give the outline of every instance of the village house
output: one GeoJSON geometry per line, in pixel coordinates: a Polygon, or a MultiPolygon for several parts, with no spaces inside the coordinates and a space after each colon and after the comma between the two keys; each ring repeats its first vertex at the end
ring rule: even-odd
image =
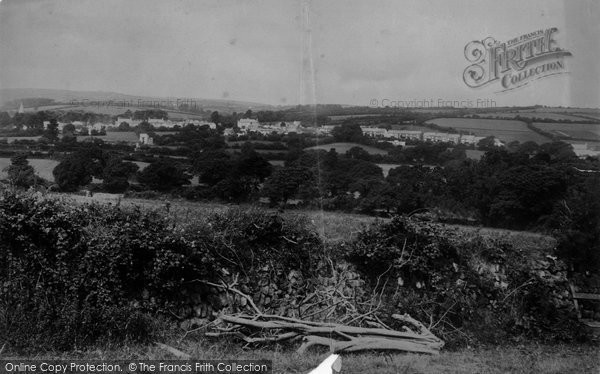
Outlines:
{"type": "Polygon", "coordinates": [[[362,126],[360,127],[363,133],[364,134],[371,137],[387,137],[387,130],[383,128],[371,127],[366,126],[362,126]]]}
{"type": "Polygon", "coordinates": [[[149,134],[145,133],[141,133],[140,132],[138,145],[152,145],[154,144],[153,139],[149,134]]]}
{"type": "Polygon", "coordinates": [[[258,121],[259,120],[254,119],[244,118],[239,120],[238,119],[237,126],[242,132],[256,131],[258,130],[260,125],[258,121]]]}

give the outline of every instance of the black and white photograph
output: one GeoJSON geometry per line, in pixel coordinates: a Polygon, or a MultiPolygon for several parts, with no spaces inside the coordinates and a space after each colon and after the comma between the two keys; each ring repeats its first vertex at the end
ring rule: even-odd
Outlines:
{"type": "Polygon", "coordinates": [[[0,373],[72,374],[265,373],[274,374],[429,373],[600,373],[600,1],[589,0],[0,0],[0,373]]]}

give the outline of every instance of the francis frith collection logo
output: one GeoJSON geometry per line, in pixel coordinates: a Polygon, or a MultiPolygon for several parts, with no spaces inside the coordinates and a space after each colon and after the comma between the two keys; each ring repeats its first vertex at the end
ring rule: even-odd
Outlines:
{"type": "Polygon", "coordinates": [[[464,53],[466,58],[471,64],[463,71],[463,79],[466,85],[475,88],[498,82],[501,87],[500,91],[506,91],[521,87],[537,79],[567,72],[563,57],[572,56],[570,52],[560,48],[554,37],[558,29],[554,27],[539,30],[514,38],[505,42],[500,42],[491,37],[470,42],[465,47],[464,53]]]}

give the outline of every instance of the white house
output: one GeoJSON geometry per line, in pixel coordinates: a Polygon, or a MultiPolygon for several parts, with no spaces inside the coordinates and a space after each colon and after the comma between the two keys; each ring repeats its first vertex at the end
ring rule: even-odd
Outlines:
{"type": "Polygon", "coordinates": [[[153,145],[153,138],[148,135],[150,134],[144,133],[140,133],[139,138],[139,144],[144,145],[153,145]]]}
{"type": "Polygon", "coordinates": [[[240,130],[246,132],[252,131],[256,131],[258,130],[260,125],[258,121],[259,120],[244,118],[244,119],[239,119],[237,125],[240,130]]]}
{"type": "Polygon", "coordinates": [[[316,130],[317,134],[322,135],[330,135],[332,132],[335,126],[333,125],[322,125],[324,126],[317,127],[316,130]]]}
{"type": "Polygon", "coordinates": [[[420,140],[422,136],[422,132],[421,131],[411,130],[395,130],[391,129],[393,130],[388,130],[387,135],[388,137],[396,139],[405,139],[420,140]]]}
{"type": "Polygon", "coordinates": [[[361,131],[362,129],[363,134],[372,137],[386,137],[387,135],[387,130],[383,128],[370,127],[366,126],[361,126],[361,131]]]}

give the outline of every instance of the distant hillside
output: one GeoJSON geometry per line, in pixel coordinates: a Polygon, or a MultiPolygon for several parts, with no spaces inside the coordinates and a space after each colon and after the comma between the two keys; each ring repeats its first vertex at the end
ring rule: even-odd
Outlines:
{"type": "Polygon", "coordinates": [[[9,88],[7,89],[0,89],[0,108],[7,109],[16,109],[19,104],[17,101],[30,98],[38,98],[51,99],[58,103],[66,103],[85,100],[92,101],[126,101],[134,106],[140,101],[168,102],[177,103],[178,98],[182,102],[192,102],[196,105],[206,110],[216,110],[222,112],[244,112],[250,108],[254,111],[261,110],[272,110],[277,108],[271,105],[259,103],[216,99],[185,98],[181,97],[159,97],[130,95],[113,92],[99,91],[81,91],[50,89],[26,88],[9,88]]]}

